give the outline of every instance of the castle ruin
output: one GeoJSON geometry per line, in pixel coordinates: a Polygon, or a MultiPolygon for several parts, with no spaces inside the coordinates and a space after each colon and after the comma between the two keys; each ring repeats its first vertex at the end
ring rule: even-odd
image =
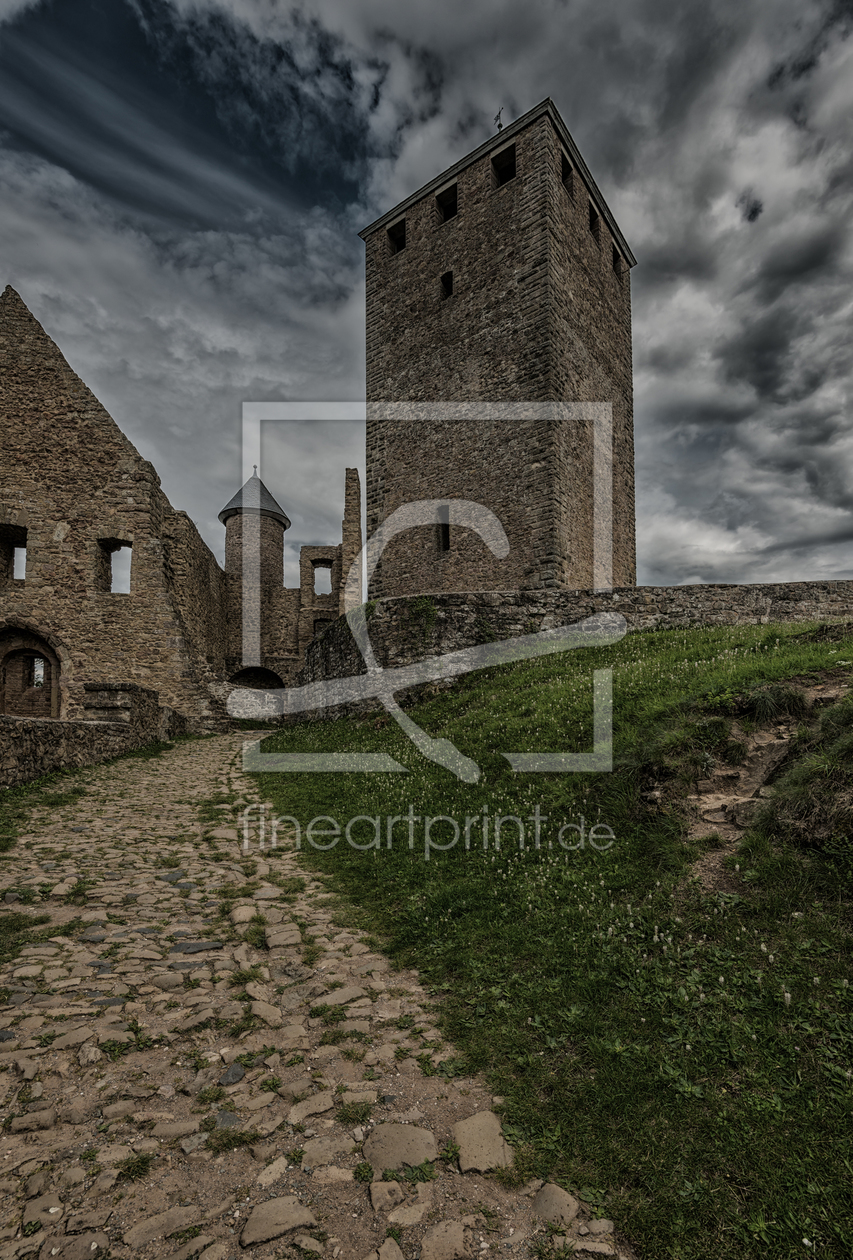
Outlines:
{"type": "Polygon", "coordinates": [[[566,403],[606,403],[612,405],[612,585],[629,586],[636,582],[630,270],[636,261],[553,102],[548,98],[361,231],[366,246],[367,408],[366,530],[368,539],[397,507],[414,500],[448,500],[435,523],[399,536],[386,549],[369,594],[376,597],[428,592],[591,588],[593,581],[593,428],[589,410],[559,406],[566,403]],[[469,500],[492,509],[506,531],[510,546],[506,559],[496,559],[472,530],[452,528],[453,500],[469,500]]]}
{"type": "Polygon", "coordinates": [[[171,507],[152,465],[141,457],[10,286],[0,301],[0,714],[22,718],[119,720],[127,699],[114,694],[118,685],[158,693],[159,701],[197,728],[224,721],[226,697],[233,686],[280,686],[294,680],[311,639],[342,611],[343,578],[361,546],[359,477],[355,469],[347,470],[341,544],[301,548],[298,588],[283,586],[283,538],[290,521],[262,482],[254,475],[219,514],[226,532],[224,572],[186,514],[171,507]],[[244,620],[260,628],[261,657],[246,668],[242,652],[244,620]],[[129,591],[114,590],[118,559],[129,556],[129,591]],[[331,570],[331,594],[316,594],[316,572],[331,570]]]}

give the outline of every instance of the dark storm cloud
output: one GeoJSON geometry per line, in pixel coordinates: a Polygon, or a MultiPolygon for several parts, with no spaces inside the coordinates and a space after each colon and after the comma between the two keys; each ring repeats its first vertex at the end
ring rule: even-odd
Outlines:
{"type": "Polygon", "coordinates": [[[821,57],[826,51],[834,37],[846,37],[853,28],[853,0],[831,0],[823,8],[818,28],[810,34],[800,48],[775,65],[768,78],[768,85],[772,88],[783,86],[787,81],[796,82],[812,73],[819,65],[821,57]]]}
{"type": "Polygon", "coordinates": [[[746,284],[755,290],[755,296],[762,305],[771,305],[787,291],[819,279],[822,275],[829,276],[838,274],[843,252],[848,242],[847,224],[833,223],[780,240],[765,252],[754,276],[746,284]]]}
{"type": "MultiPolygon", "coordinates": [[[[229,140],[288,175],[303,197],[322,186],[324,196],[353,201],[363,177],[369,139],[366,117],[373,94],[369,84],[357,82],[350,59],[340,49],[340,42],[318,25],[293,11],[291,37],[283,43],[258,36],[222,9],[195,9],[179,14],[167,0],[135,0],[134,6],[162,72],[171,79],[192,85],[194,92],[203,91],[229,140]]],[[[381,80],[381,66],[373,66],[377,89],[381,80]]]]}
{"type": "MultiPolygon", "coordinates": [[[[851,0],[722,0],[700,7],[667,0],[477,0],[401,5],[398,0],[111,0],[44,0],[40,5],[1,0],[0,111],[9,138],[0,155],[5,200],[0,232],[4,271],[163,477],[165,488],[218,548],[222,532],[214,515],[239,484],[239,413],[243,398],[359,398],[364,388],[362,249],[355,232],[490,135],[499,105],[507,122],[549,94],[554,98],[641,265],[632,273],[640,581],[752,581],[851,575],[849,535],[853,462],[850,404],[853,352],[850,339],[853,65],[851,0]]],[[[342,432],[300,430],[269,446],[285,507],[307,541],[336,536],[342,506],[329,496],[341,459],[354,463],[359,448],[342,432]]]]}
{"type": "Polygon", "coordinates": [[[762,201],[749,192],[745,192],[741,194],[736,203],[741,210],[744,220],[749,223],[754,223],[762,213],[764,208],[762,201]]]}
{"type": "Polygon", "coordinates": [[[50,0],[6,29],[0,42],[0,122],[20,148],[41,154],[130,208],[197,226],[219,226],[224,216],[237,219],[248,210],[273,215],[320,201],[333,205],[353,201],[363,177],[367,131],[363,89],[355,84],[345,59],[335,59],[333,39],[311,24],[301,24],[299,57],[267,40],[259,40],[220,11],[181,18],[165,0],[142,0],[133,8],[120,0],[104,8],[92,0],[50,0]]]}
{"type": "Polygon", "coordinates": [[[797,401],[818,387],[820,380],[813,380],[805,393],[791,383],[791,347],[796,338],[803,333],[807,317],[789,308],[778,308],[752,318],[719,346],[716,353],[723,364],[726,379],[731,382],[743,382],[749,385],[760,398],[782,403],[794,391],[797,401]]]}

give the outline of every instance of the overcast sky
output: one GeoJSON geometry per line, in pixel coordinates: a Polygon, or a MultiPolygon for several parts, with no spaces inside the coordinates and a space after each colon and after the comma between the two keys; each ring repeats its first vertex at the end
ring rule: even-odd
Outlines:
{"type": "MultiPolygon", "coordinates": [[[[224,533],[215,516],[241,483],[240,414],[243,400],[358,400],[364,397],[363,246],[356,231],[491,135],[498,106],[509,122],[548,95],[554,99],[637,258],[633,274],[638,572],[640,584],[853,578],[853,232],[853,0],[318,0],[0,0],[0,287],[10,282],[145,457],[153,460],[173,505],[187,511],[220,558],[224,533]]],[[[262,471],[293,523],[292,543],[339,542],[344,466],[364,463],[358,424],[279,434],[262,471]]]]}

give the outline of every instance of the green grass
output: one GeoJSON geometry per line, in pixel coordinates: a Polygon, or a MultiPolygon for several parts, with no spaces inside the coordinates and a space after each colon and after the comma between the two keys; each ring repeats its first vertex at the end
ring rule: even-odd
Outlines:
{"type": "Polygon", "coordinates": [[[379,729],[373,717],[290,727],[265,741],[265,751],[383,751],[408,768],[408,774],[259,776],[261,793],[303,828],[322,814],[340,823],[362,816],[350,833],[363,852],[342,841],[325,853],[304,844],[301,861],[332,876],[333,891],[348,896],[397,962],[416,967],[441,997],[441,1029],[456,1051],[443,1072],[483,1071],[504,1101],[504,1128],[515,1149],[517,1178],[551,1175],[607,1215],[642,1254],[688,1260],[802,1256],[806,1237],[821,1255],[847,1257],[853,1248],[848,1182],[853,1168],[853,1090],[847,1073],[853,1047],[853,1004],[846,984],[853,952],[850,909],[850,817],[837,802],[847,790],[851,717],[844,705],[795,742],[812,767],[782,812],[760,822],[744,842],[739,894],[705,894],[684,875],[702,849],[686,843],[681,797],[717,765],[738,765],[744,751],[738,731],[775,718],[806,722],[797,681],[853,659],[852,643],[799,625],[683,630],[630,635],[616,645],[484,671],[408,711],[432,736],[449,739],[481,768],[480,781],[467,785],[423,758],[391,721],[379,729]],[[591,670],[613,669],[614,770],[597,774],[515,774],[500,752],[585,752],[592,746],[591,670]],[[456,819],[462,838],[445,853],[436,848],[454,837],[452,823],[432,823],[433,848],[425,852],[426,817],[456,819]],[[819,849],[795,822],[832,816],[819,849]],[[519,849],[517,823],[501,823],[501,848],[494,847],[498,816],[523,821],[527,844],[519,849]],[[483,820],[488,812],[488,848],[482,848],[483,820]],[[541,846],[533,843],[538,815],[541,846]]]}
{"type": "Polygon", "coordinates": [[[120,1180],[138,1180],[147,1176],[157,1158],[156,1153],[138,1152],[125,1158],[116,1165],[120,1180]]]}
{"type": "Polygon", "coordinates": [[[337,1113],[336,1118],[339,1123],[346,1125],[363,1125],[371,1119],[372,1113],[372,1106],[368,1103],[360,1103],[348,1102],[342,1104],[337,1113]]]}
{"type": "Polygon", "coordinates": [[[207,1141],[207,1147],[215,1153],[222,1153],[259,1142],[261,1137],[259,1132],[253,1130],[245,1131],[232,1128],[210,1132],[207,1141]]]}
{"type": "Polygon", "coordinates": [[[12,909],[0,909],[0,965],[10,962],[19,956],[22,949],[26,946],[46,942],[53,936],[73,937],[85,926],[82,920],[75,919],[61,927],[55,925],[38,929],[44,924],[49,923],[51,916],[47,914],[35,915],[28,915],[12,909]]]}
{"type": "Polygon", "coordinates": [[[217,1086],[208,1086],[200,1091],[195,1099],[199,1104],[204,1105],[212,1104],[225,1098],[226,1094],[224,1088],[217,1086]]]}

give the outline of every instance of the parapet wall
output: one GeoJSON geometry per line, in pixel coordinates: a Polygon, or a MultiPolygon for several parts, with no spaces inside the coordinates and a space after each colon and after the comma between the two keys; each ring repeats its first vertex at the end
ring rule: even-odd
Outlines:
{"type": "MultiPolygon", "coordinates": [[[[577,622],[597,613],[610,612],[624,615],[630,631],[713,625],[749,625],[853,618],[853,580],[753,585],[689,585],[674,587],[624,587],[607,592],[554,590],[518,592],[449,593],[380,600],[368,607],[370,641],[377,660],[383,667],[396,667],[493,640],[501,640],[577,622]]],[[[300,684],[367,673],[365,665],[344,617],[337,620],[309,647],[300,684]]]]}
{"type": "Polygon", "coordinates": [[[9,787],[58,770],[96,764],[155,741],[167,739],[186,730],[186,720],[169,708],[158,706],[158,692],[130,684],[103,684],[86,686],[86,710],[93,715],[89,720],[62,720],[8,716],[0,716],[0,787],[9,787]]]}

